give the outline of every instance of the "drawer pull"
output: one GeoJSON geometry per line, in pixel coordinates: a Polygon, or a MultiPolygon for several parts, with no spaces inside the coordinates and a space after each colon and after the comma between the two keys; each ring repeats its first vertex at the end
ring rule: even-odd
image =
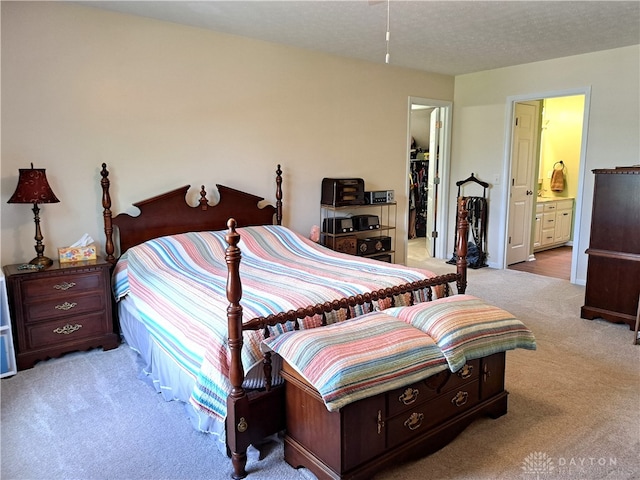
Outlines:
{"type": "Polygon", "coordinates": [[[385,424],[383,419],[382,418],[382,414],[381,410],[378,410],[377,419],[377,433],[380,434],[381,434],[383,427],[384,429],[385,424]]]}
{"type": "Polygon", "coordinates": [[[56,304],[55,309],[67,311],[77,306],[77,303],[75,302],[71,303],[67,302],[62,303],[64,304],[57,305],[56,304]]]}
{"type": "Polygon", "coordinates": [[[419,390],[417,389],[408,388],[399,396],[398,400],[404,404],[405,405],[409,405],[415,402],[416,401],[419,394],[419,390]]]}
{"type": "Polygon", "coordinates": [[[411,416],[404,422],[404,426],[410,429],[410,430],[414,430],[418,429],[421,425],[424,419],[424,414],[420,413],[415,413],[415,412],[411,414],[411,416]]]}
{"type": "Polygon", "coordinates": [[[487,364],[484,364],[483,371],[484,369],[483,376],[483,380],[484,382],[488,381],[489,377],[491,376],[491,372],[489,369],[487,364]]]}
{"type": "Polygon", "coordinates": [[[457,373],[458,376],[462,379],[467,379],[471,377],[472,375],[473,366],[469,365],[470,364],[465,364],[457,373]]]}
{"type": "Polygon", "coordinates": [[[237,425],[237,431],[241,433],[245,432],[249,428],[248,423],[245,419],[244,417],[241,417],[237,425]]]}
{"type": "Polygon", "coordinates": [[[61,328],[59,327],[53,330],[53,332],[59,334],[68,335],[73,333],[83,327],[82,326],[81,324],[69,325],[71,324],[66,324],[65,326],[61,328]]]}
{"type": "Polygon", "coordinates": [[[459,391],[456,395],[452,398],[451,403],[458,407],[462,406],[467,403],[468,397],[468,392],[459,391]]]}
{"type": "Polygon", "coordinates": [[[77,284],[74,282],[69,282],[71,283],[66,282],[62,282],[62,283],[54,285],[54,289],[61,290],[65,291],[75,286],[77,284]]]}

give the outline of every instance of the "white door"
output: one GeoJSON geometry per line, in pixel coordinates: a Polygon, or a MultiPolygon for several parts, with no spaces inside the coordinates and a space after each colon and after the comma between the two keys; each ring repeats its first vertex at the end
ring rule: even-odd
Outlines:
{"type": "Polygon", "coordinates": [[[426,240],[427,250],[430,257],[435,257],[435,250],[437,234],[436,223],[437,206],[440,180],[439,171],[439,159],[442,130],[442,123],[440,119],[440,108],[435,108],[430,115],[429,159],[428,176],[427,207],[426,226],[426,240]]]}
{"type": "Polygon", "coordinates": [[[534,169],[537,164],[536,160],[538,137],[539,102],[520,102],[515,104],[515,114],[513,122],[513,127],[511,158],[511,171],[509,205],[507,263],[509,265],[527,260],[530,253],[534,191],[534,169]]]}

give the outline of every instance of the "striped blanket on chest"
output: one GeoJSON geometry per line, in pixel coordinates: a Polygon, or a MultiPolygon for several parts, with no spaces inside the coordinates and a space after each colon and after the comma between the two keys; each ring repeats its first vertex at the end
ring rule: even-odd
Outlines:
{"type": "Polygon", "coordinates": [[[532,332],[508,312],[468,295],[457,295],[411,306],[390,308],[382,312],[373,312],[354,319],[321,328],[287,333],[263,341],[263,350],[277,352],[311,385],[318,391],[329,411],[334,411],[349,403],[422,380],[447,368],[456,373],[466,362],[496,353],[518,348],[534,350],[537,346],[532,332]]]}

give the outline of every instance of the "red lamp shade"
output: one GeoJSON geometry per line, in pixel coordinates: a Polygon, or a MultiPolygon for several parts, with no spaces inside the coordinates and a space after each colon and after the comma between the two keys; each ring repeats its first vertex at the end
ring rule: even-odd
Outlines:
{"type": "Polygon", "coordinates": [[[32,168],[28,169],[19,169],[19,177],[18,184],[14,193],[8,201],[8,203],[30,203],[34,204],[45,203],[58,203],[59,200],[52,190],[46,178],[45,169],[34,169],[32,163],[32,168]]]}
{"type": "Polygon", "coordinates": [[[30,169],[19,169],[19,175],[18,184],[14,193],[8,201],[8,203],[26,203],[33,204],[34,221],[36,228],[35,238],[36,242],[35,248],[37,256],[29,262],[41,268],[45,268],[51,265],[53,261],[44,255],[45,246],[42,242],[43,238],[40,227],[39,209],[38,204],[43,203],[57,203],[60,201],[53,192],[48,183],[44,169],[34,169],[32,163],[30,169]]]}

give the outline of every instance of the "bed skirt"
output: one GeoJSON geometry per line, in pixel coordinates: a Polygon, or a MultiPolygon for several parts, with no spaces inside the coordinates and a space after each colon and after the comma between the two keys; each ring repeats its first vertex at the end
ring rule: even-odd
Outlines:
{"type": "MultiPolygon", "coordinates": [[[[195,382],[194,377],[187,372],[164,350],[156,343],[137,314],[134,302],[130,298],[126,297],[118,303],[118,310],[121,332],[125,343],[138,354],[141,366],[138,377],[150,385],[162,396],[165,401],[177,401],[182,402],[193,426],[196,430],[214,435],[218,449],[224,454],[227,454],[225,427],[225,423],[195,409],[189,401],[195,382]]],[[[262,381],[262,369],[258,366],[248,371],[246,384],[250,386],[262,381]]],[[[281,358],[277,355],[273,355],[274,371],[281,371],[281,358]]]]}

